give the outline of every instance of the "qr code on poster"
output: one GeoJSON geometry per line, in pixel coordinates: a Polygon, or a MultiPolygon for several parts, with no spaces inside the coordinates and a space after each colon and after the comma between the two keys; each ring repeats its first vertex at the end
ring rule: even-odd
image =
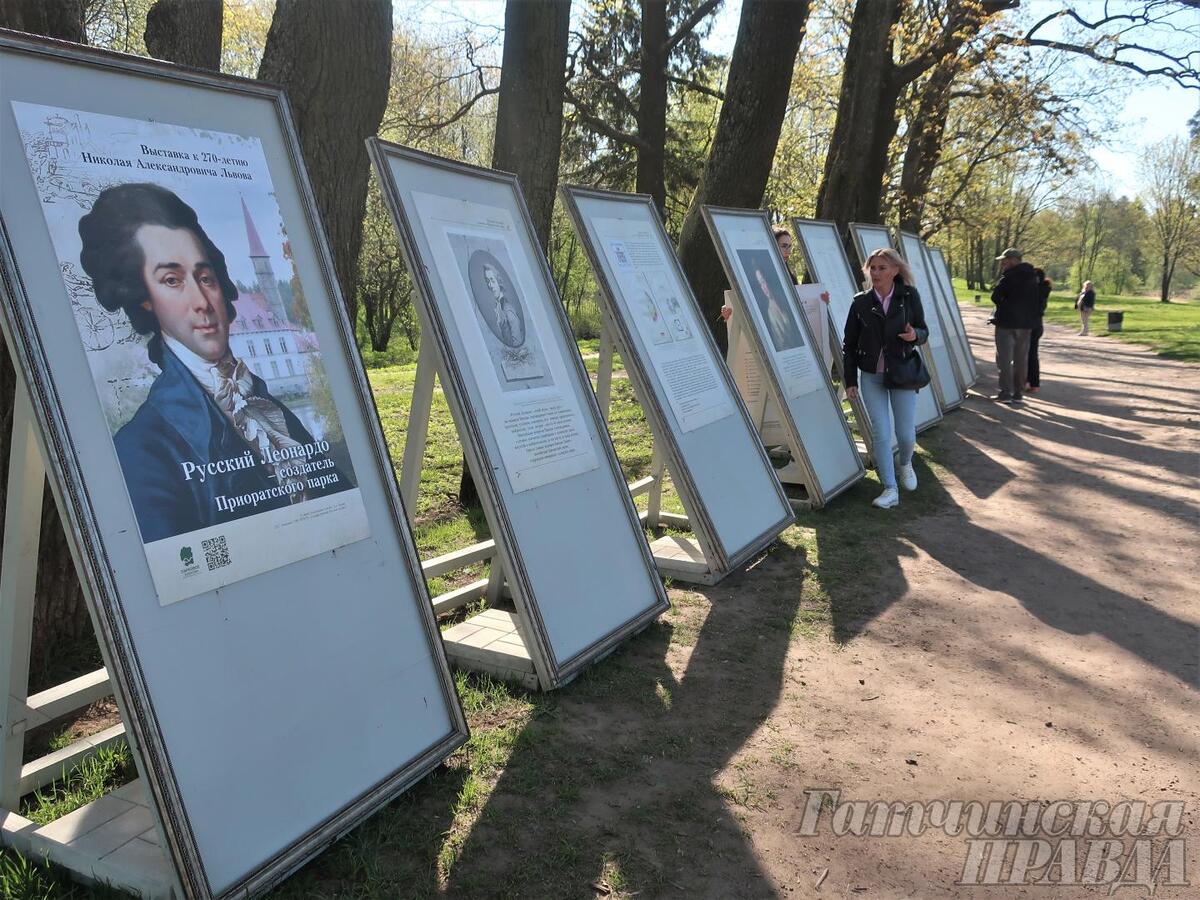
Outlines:
{"type": "Polygon", "coordinates": [[[230,565],[231,561],[225,536],[222,535],[202,541],[202,548],[205,555],[206,564],[209,571],[222,567],[230,565]]]}

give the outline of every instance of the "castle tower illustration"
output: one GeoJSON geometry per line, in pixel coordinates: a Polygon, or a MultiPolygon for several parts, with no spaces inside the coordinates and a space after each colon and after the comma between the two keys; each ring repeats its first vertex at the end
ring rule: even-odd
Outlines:
{"type": "Polygon", "coordinates": [[[249,255],[256,274],[259,290],[268,303],[269,310],[282,326],[289,323],[278,287],[278,283],[271,264],[270,258],[263,245],[243,197],[241,203],[243,211],[249,249],[249,255]]]}

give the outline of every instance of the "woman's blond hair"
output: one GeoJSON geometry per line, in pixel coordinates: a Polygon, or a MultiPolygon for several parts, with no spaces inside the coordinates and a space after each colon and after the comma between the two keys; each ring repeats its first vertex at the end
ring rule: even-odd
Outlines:
{"type": "Polygon", "coordinates": [[[878,248],[869,253],[861,269],[865,278],[863,285],[865,289],[871,289],[870,266],[872,260],[881,257],[899,268],[899,276],[905,284],[911,287],[915,286],[915,281],[912,271],[906,262],[897,251],[891,248],[878,248]]]}

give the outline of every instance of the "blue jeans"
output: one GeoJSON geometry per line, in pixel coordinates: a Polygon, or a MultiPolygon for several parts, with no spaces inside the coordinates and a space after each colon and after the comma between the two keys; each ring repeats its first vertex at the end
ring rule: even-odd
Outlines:
{"type": "Polygon", "coordinates": [[[886,388],[883,383],[884,375],[860,371],[858,375],[860,391],[869,417],[872,435],[872,452],[880,480],[885,488],[893,488],[897,486],[892,450],[893,421],[898,446],[898,457],[900,465],[907,465],[911,463],[916,441],[915,430],[915,420],[917,392],[913,390],[886,388]]]}

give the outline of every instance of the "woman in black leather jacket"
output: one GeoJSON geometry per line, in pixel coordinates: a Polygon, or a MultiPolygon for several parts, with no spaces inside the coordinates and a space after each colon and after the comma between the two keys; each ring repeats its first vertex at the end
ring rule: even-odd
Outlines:
{"type": "Polygon", "coordinates": [[[922,304],[909,267],[895,250],[882,248],[871,252],[863,268],[869,288],[854,297],[844,330],[843,354],[846,392],[853,400],[860,392],[870,420],[873,456],[884,492],[872,502],[878,508],[891,508],[899,504],[896,463],[899,468],[899,482],[907,490],[915,490],[917,482],[912,463],[915,441],[916,389],[888,388],[883,381],[887,359],[902,359],[917,345],[926,342],[928,335],[922,304]],[[893,462],[892,447],[893,433],[899,446],[897,460],[893,462]]]}

